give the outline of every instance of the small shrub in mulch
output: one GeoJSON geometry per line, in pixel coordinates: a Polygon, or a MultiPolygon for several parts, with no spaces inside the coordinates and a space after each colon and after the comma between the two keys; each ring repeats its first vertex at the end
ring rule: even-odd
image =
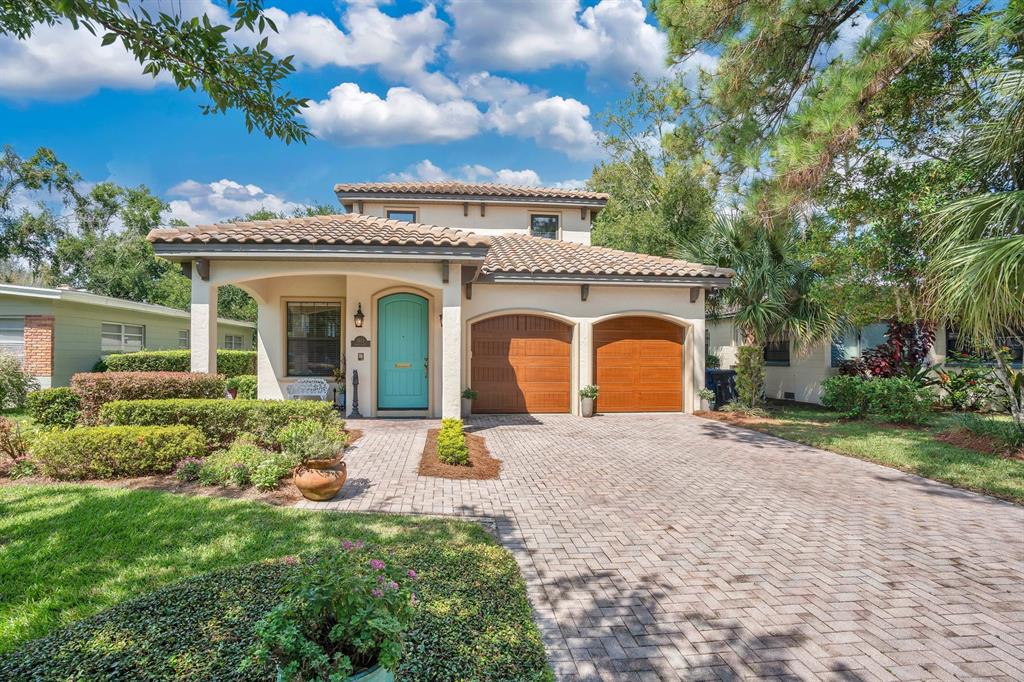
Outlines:
{"type": "Polygon", "coordinates": [[[437,448],[439,429],[432,429],[428,432],[418,471],[418,475],[463,480],[479,480],[498,479],[501,467],[501,461],[490,456],[484,437],[469,433],[464,435],[469,452],[469,463],[465,465],[446,464],[438,459],[437,448]]]}
{"type": "Polygon", "coordinates": [[[974,433],[965,428],[957,428],[937,435],[936,440],[962,448],[979,452],[983,452],[1009,459],[1024,460],[1024,448],[1016,448],[1007,444],[996,437],[974,433]]]}

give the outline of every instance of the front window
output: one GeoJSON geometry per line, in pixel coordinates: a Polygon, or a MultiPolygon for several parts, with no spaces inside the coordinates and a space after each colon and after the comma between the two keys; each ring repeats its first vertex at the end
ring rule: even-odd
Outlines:
{"type": "Polygon", "coordinates": [[[388,219],[406,222],[417,222],[417,215],[415,210],[402,209],[400,210],[388,210],[386,213],[388,219]]]}
{"type": "Polygon", "coordinates": [[[336,302],[287,302],[287,372],[289,376],[329,376],[335,368],[340,367],[341,345],[341,304],[336,302]]]}
{"type": "Polygon", "coordinates": [[[20,362],[24,357],[24,318],[20,317],[14,318],[0,318],[0,352],[15,356],[20,362]]]}
{"type": "Polygon", "coordinates": [[[552,239],[557,239],[559,230],[559,215],[549,215],[533,214],[531,216],[530,233],[532,236],[552,239]]]}
{"type": "Polygon", "coordinates": [[[178,330],[178,349],[190,349],[190,330],[178,330]]]}
{"type": "Polygon", "coordinates": [[[104,322],[101,328],[101,350],[102,354],[115,353],[123,353],[141,351],[145,345],[145,326],[104,322]]]}
{"type": "Polygon", "coordinates": [[[233,335],[229,334],[225,336],[225,343],[224,348],[230,350],[240,350],[244,349],[243,338],[241,335],[233,335]]]}
{"type": "MultiPolygon", "coordinates": [[[[946,326],[946,356],[949,363],[955,365],[959,356],[971,356],[990,362],[994,361],[991,351],[987,348],[980,348],[972,344],[968,338],[962,337],[957,329],[951,325],[946,326]]],[[[1024,344],[1022,340],[1024,333],[1020,334],[997,337],[995,341],[998,347],[1005,347],[1009,349],[1011,363],[1015,366],[1020,367],[1024,358],[1024,344]]]]}
{"type": "Polygon", "coordinates": [[[835,368],[840,367],[844,362],[859,358],[866,352],[873,349],[886,342],[889,324],[882,322],[867,325],[859,329],[848,327],[842,332],[833,336],[831,348],[831,366],[835,368]]]}
{"type": "Polygon", "coordinates": [[[764,360],[766,364],[778,366],[788,366],[790,363],[790,346],[788,340],[783,341],[769,342],[764,346],[764,360]]]}

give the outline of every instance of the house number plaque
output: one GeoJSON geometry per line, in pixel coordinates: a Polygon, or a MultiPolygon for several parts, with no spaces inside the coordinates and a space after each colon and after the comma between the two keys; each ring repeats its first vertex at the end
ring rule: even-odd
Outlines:
{"type": "Polygon", "coordinates": [[[352,339],[351,343],[351,347],[363,347],[367,348],[371,345],[369,340],[365,336],[359,335],[352,339]]]}

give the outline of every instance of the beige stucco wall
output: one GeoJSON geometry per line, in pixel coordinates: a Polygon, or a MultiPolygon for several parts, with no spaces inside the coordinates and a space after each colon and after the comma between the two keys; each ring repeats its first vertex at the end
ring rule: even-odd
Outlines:
{"type": "Polygon", "coordinates": [[[531,213],[560,215],[559,221],[562,240],[590,244],[591,226],[589,208],[583,210],[585,215],[581,217],[581,209],[577,207],[550,207],[546,206],[485,204],[484,215],[481,215],[481,204],[470,202],[467,216],[462,202],[456,204],[407,201],[403,202],[364,202],[362,212],[367,215],[386,217],[388,210],[417,210],[417,222],[467,230],[482,234],[501,234],[510,232],[528,234],[531,213]]]}
{"type": "MultiPolygon", "coordinates": [[[[831,366],[831,343],[821,342],[798,352],[791,347],[791,357],[789,366],[766,366],[766,394],[769,398],[786,399],[786,393],[793,393],[792,400],[820,404],[822,382],[839,372],[831,366]]],[[[730,319],[707,322],[711,334],[709,351],[720,358],[722,368],[731,369],[735,366],[738,336],[730,319]]],[[[937,331],[934,344],[928,355],[927,363],[931,365],[944,362],[946,349],[945,330],[942,326],[937,331]]]]}

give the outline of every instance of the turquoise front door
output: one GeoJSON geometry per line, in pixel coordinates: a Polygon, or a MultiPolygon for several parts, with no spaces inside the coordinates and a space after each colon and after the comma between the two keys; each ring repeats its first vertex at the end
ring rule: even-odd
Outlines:
{"type": "Polygon", "coordinates": [[[428,389],[429,361],[428,354],[428,300],[415,294],[400,293],[381,298],[378,302],[377,318],[378,322],[378,377],[377,394],[378,410],[424,410],[429,408],[428,389]]]}

